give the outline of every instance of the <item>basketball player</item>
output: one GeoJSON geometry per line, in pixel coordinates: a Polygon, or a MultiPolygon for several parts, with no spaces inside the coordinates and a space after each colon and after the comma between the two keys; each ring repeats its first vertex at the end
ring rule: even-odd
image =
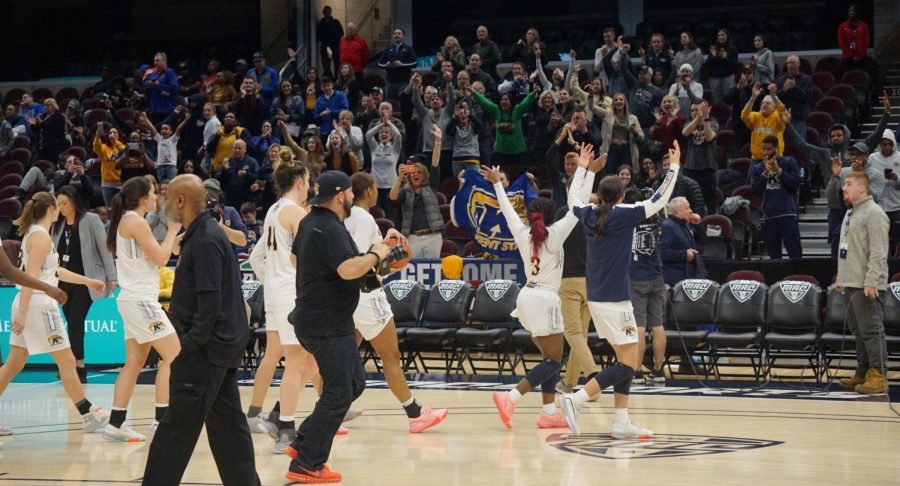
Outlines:
{"type": "MultiPolygon", "coordinates": [[[[382,361],[385,379],[391,391],[403,407],[409,420],[409,433],[418,433],[436,425],[445,419],[448,413],[447,409],[437,410],[420,406],[409,390],[406,378],[400,365],[400,355],[393,315],[383,289],[380,285],[381,277],[373,273],[367,276],[375,288],[368,288],[360,293],[360,299],[353,316],[356,332],[357,347],[363,339],[369,341],[382,361]]],[[[372,175],[364,172],[357,172],[350,178],[354,196],[354,205],[344,223],[359,250],[368,249],[383,240],[380,230],[373,217],[369,212],[369,208],[375,206],[378,200],[378,188],[372,175]]],[[[388,238],[395,237],[404,243],[407,239],[395,229],[391,229],[386,233],[388,238]]],[[[440,151],[435,151],[435,157],[440,157],[440,151]]]]}
{"type": "Polygon", "coordinates": [[[319,372],[315,361],[301,346],[292,326],[287,319],[288,313],[293,310],[295,298],[296,260],[291,251],[293,240],[302,219],[307,215],[308,211],[302,207],[306,202],[309,185],[309,174],[306,168],[298,162],[281,162],[274,172],[273,177],[280,199],[269,209],[265,218],[261,240],[254,248],[249,259],[253,271],[263,283],[266,318],[266,352],[256,372],[252,398],[247,415],[251,430],[265,432],[275,435],[276,441],[272,451],[281,455],[296,435],[294,417],[298,396],[306,382],[319,372]],[[278,409],[270,413],[267,420],[261,415],[262,405],[276,368],[283,355],[286,361],[279,391],[278,409]]]}
{"type": "MultiPolygon", "coordinates": [[[[532,202],[526,210],[530,228],[524,224],[506,195],[498,168],[481,168],[481,174],[494,186],[499,206],[526,266],[527,283],[518,295],[514,315],[531,334],[533,341],[541,352],[543,361],[535,367],[510,391],[493,393],[493,400],[506,428],[512,428],[511,420],[518,402],[524,394],[540,385],[543,403],[537,424],[538,428],[565,428],[567,422],[555,405],[555,387],[559,377],[564,344],[564,326],[560,308],[559,287],[561,282],[564,253],[562,245],[579,220],[571,210],[560,220],[555,222],[556,205],[551,199],[539,198],[532,202]]],[[[588,164],[593,161],[593,146],[585,143],[581,149],[578,165],[569,194],[569,207],[578,205],[590,195],[594,173],[587,174],[588,164]]],[[[594,166],[599,171],[605,163],[605,157],[601,157],[594,166]]]]}
{"type": "Polygon", "coordinates": [[[181,350],[179,338],[159,302],[159,267],[167,265],[181,224],[169,220],[166,235],[162,243],[158,243],[145,217],[146,212],[157,210],[157,196],[153,183],[144,177],[135,177],[127,181],[113,199],[110,208],[110,226],[107,237],[107,246],[116,257],[116,267],[121,289],[116,301],[125,329],[126,360],[115,383],[113,405],[109,422],[102,431],[104,438],[111,441],[140,442],[145,440],[145,436],[135,431],[125,423],[127,408],[139,374],[152,347],[158,352],[161,358],[157,372],[155,386],[156,407],[154,420],[148,430],[153,434],[168,409],[170,365],[181,350]]]}
{"type": "MultiPolygon", "coordinates": [[[[9,355],[0,370],[0,396],[4,392],[13,377],[21,371],[30,355],[49,353],[59,368],[59,375],[66,393],[75,405],[82,417],[84,432],[90,433],[102,428],[109,419],[109,415],[100,407],[92,404],[86,397],[76,371],[76,363],[61,316],[57,300],[65,300],[65,295],[54,289],[60,280],[75,284],[85,285],[100,293],[104,288],[104,283],[60,268],[58,258],[49,233],[49,227],[60,217],[56,199],[45,192],[38,192],[27,202],[20,217],[14,222],[18,227],[20,236],[24,235],[21,246],[21,259],[24,271],[29,278],[9,273],[18,280],[20,293],[16,296],[11,307],[12,321],[9,355]],[[35,288],[23,287],[22,283],[30,285],[35,288]]],[[[11,429],[0,426],[0,435],[11,435],[11,429]]]]}
{"type": "Polygon", "coordinates": [[[635,226],[661,210],[671,197],[680,166],[680,148],[676,141],[669,151],[670,168],[662,184],[651,198],[633,205],[621,204],[624,198],[624,186],[616,176],[609,176],[602,179],[598,187],[599,205],[575,207],[574,212],[582,223],[587,239],[587,281],[589,308],[599,336],[607,340],[616,352],[617,363],[598,373],[577,393],[563,395],[561,401],[566,420],[573,433],[578,435],[577,414],[584,403],[608,386],[613,386],[615,414],[611,435],[614,439],[645,439],[653,436],[653,432],[631,423],[628,413],[628,401],[630,385],[639,366],[638,347],[638,335],[630,295],[630,277],[631,253],[635,226]]]}

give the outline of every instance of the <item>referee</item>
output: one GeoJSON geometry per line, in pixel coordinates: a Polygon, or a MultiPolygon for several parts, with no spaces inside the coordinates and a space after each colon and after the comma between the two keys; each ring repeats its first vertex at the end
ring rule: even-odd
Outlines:
{"type": "Polygon", "coordinates": [[[171,364],[170,405],[152,441],[143,478],[143,485],[164,486],[179,485],[204,425],[223,486],[259,485],[249,427],[242,410],[235,371],[240,365],[249,337],[249,331],[241,288],[238,265],[230,244],[222,229],[206,210],[205,190],[200,179],[193,175],[181,175],[169,182],[166,213],[171,221],[180,222],[186,229],[182,240],[181,258],[175,272],[175,280],[170,307],[173,322],[178,330],[181,342],[181,352],[171,364]]]}
{"type": "Polygon", "coordinates": [[[311,210],[301,223],[292,250],[297,260],[296,305],[289,318],[302,346],[315,357],[323,383],[323,391],[311,415],[300,424],[296,438],[284,452],[293,458],[285,478],[295,482],[339,482],[342,474],[330,470],[325,464],[331,450],[334,437],[353,400],[361,395],[365,387],[365,376],[356,343],[353,315],[359,301],[361,278],[381,263],[390,249],[382,243],[376,243],[362,255],[342,221],[351,213],[353,198],[351,179],[343,172],[330,170],[322,173],[316,180],[314,187],[315,197],[310,200],[311,210]]]}

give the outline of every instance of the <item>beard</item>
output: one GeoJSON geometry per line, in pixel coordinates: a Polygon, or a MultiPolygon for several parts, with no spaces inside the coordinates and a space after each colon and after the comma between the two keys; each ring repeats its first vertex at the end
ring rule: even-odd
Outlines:
{"type": "Polygon", "coordinates": [[[342,207],[344,211],[346,217],[350,215],[352,207],[352,203],[349,199],[345,198],[342,204],[342,207]]]}

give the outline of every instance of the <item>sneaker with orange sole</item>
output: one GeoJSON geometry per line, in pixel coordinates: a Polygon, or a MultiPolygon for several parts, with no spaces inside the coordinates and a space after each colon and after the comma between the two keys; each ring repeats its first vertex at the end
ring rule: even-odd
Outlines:
{"type": "Polygon", "coordinates": [[[448,410],[445,409],[433,410],[429,407],[425,407],[421,409],[420,416],[415,418],[409,418],[409,433],[420,433],[438,424],[444,420],[448,414],[448,410]]]}
{"type": "Polygon", "coordinates": [[[539,419],[537,423],[537,428],[569,428],[565,418],[561,410],[557,409],[555,415],[549,415],[542,411],[540,413],[539,419]]]}
{"type": "Polygon", "coordinates": [[[349,429],[341,425],[336,433],[337,436],[344,436],[349,434],[349,429]]]}
{"type": "MultiPolygon", "coordinates": [[[[288,456],[292,459],[296,459],[297,455],[298,455],[297,450],[294,446],[294,441],[288,445],[284,448],[283,453],[288,456]]],[[[349,430],[346,427],[340,426],[336,434],[338,436],[345,436],[349,434],[349,430]]]]}
{"type": "Polygon", "coordinates": [[[493,395],[493,400],[500,415],[501,420],[506,428],[510,429],[512,428],[511,419],[515,411],[516,406],[510,401],[508,392],[495,392],[493,395]]]}
{"type": "Polygon", "coordinates": [[[337,472],[331,471],[327,465],[323,465],[323,469],[316,471],[296,466],[292,463],[288,471],[285,476],[287,480],[297,483],[311,484],[336,483],[342,481],[342,475],[337,472]]]}

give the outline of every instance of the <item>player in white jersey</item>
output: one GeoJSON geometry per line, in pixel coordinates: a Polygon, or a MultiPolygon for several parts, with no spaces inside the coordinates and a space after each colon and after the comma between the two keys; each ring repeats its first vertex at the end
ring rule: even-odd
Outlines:
{"type": "Polygon", "coordinates": [[[564,394],[561,399],[564,414],[572,432],[578,435],[577,412],[588,400],[599,395],[604,388],[613,386],[615,414],[610,434],[615,439],[650,439],[654,433],[631,422],[628,411],[630,386],[636,370],[640,367],[638,336],[631,299],[630,284],[631,258],[635,227],[662,209],[671,197],[679,173],[680,149],[677,140],[669,151],[669,169],[661,185],[650,198],[632,205],[622,203],[625,197],[624,187],[618,178],[610,176],[601,180],[597,190],[599,204],[574,208],[586,237],[588,305],[599,336],[608,341],[616,353],[617,363],[606,368],[589,379],[583,388],[576,393],[564,394]]]}
{"type": "MultiPolygon", "coordinates": [[[[444,409],[434,410],[429,407],[422,407],[411,394],[404,374],[400,364],[400,355],[393,315],[383,289],[380,287],[381,277],[374,268],[365,278],[369,280],[368,291],[362,291],[358,305],[353,316],[356,329],[357,346],[363,339],[368,340],[382,361],[383,373],[391,391],[403,407],[408,417],[410,433],[419,433],[438,424],[446,418],[448,411],[444,409]]],[[[367,250],[384,239],[374,218],[369,212],[369,208],[377,204],[378,190],[374,177],[370,173],[356,172],[351,178],[354,201],[350,214],[343,222],[360,252],[367,250]]],[[[386,236],[395,237],[402,241],[406,240],[400,232],[390,228],[386,236]]]]}
{"type": "Polygon", "coordinates": [[[265,218],[261,239],[253,249],[249,261],[254,272],[263,284],[266,324],[266,351],[255,375],[253,392],[247,416],[252,432],[268,432],[277,439],[272,451],[281,455],[296,435],[294,417],[298,397],[306,382],[319,372],[314,358],[301,346],[288,316],[295,306],[296,292],[296,260],[292,252],[293,241],[301,221],[309,212],[304,208],[309,188],[309,173],[305,166],[298,162],[280,164],[273,174],[276,190],[281,198],[269,209],[265,218]],[[266,418],[261,415],[263,402],[276,368],[283,356],[285,361],[277,406],[266,418]]]}
{"type": "Polygon", "coordinates": [[[181,350],[180,342],[173,326],[159,303],[159,267],[165,266],[172,255],[177,235],[181,228],[181,224],[168,221],[166,238],[158,244],[144,215],[157,209],[157,194],[151,181],[144,177],[135,177],[128,180],[112,201],[110,209],[110,226],[107,237],[107,246],[116,257],[116,266],[120,292],[117,298],[117,307],[122,318],[125,330],[126,360],[115,383],[113,405],[109,423],[103,430],[103,437],[110,441],[139,442],[145,440],[145,436],[133,430],[125,422],[127,408],[139,374],[147,359],[152,346],[161,357],[157,372],[155,386],[156,412],[149,431],[153,433],[168,409],[170,365],[181,350]]]}
{"type": "MultiPolygon", "coordinates": [[[[558,381],[564,345],[564,328],[558,293],[561,281],[564,255],[563,244],[578,221],[571,209],[560,221],[554,221],[557,208],[552,200],[545,198],[535,199],[526,209],[529,225],[525,225],[506,195],[498,168],[482,168],[481,173],[494,187],[500,210],[517,245],[526,270],[527,283],[518,295],[513,317],[517,317],[525,329],[529,331],[536,346],[541,350],[543,361],[527,373],[524,379],[508,392],[496,392],[492,396],[504,426],[512,428],[511,420],[518,401],[524,394],[540,386],[543,403],[537,424],[539,428],[567,428],[564,416],[555,406],[555,386],[558,381]]],[[[579,205],[589,197],[595,172],[601,170],[605,162],[605,156],[593,161],[593,148],[585,143],[579,156],[578,165],[569,193],[569,208],[579,205]]]]}
{"type": "MultiPolygon", "coordinates": [[[[49,234],[49,228],[58,218],[59,212],[55,198],[44,191],[34,195],[26,204],[20,217],[15,221],[22,240],[20,257],[24,271],[31,279],[16,278],[21,284],[16,286],[20,291],[14,300],[11,308],[12,320],[9,354],[0,370],[0,396],[4,392],[13,377],[21,371],[30,355],[49,353],[59,368],[59,375],[65,391],[82,416],[84,431],[89,433],[104,427],[110,416],[101,408],[92,404],[86,397],[76,371],[76,361],[70,347],[66,330],[56,298],[62,298],[57,290],[52,292],[53,297],[46,292],[51,287],[57,287],[59,280],[75,284],[85,285],[98,292],[104,290],[104,283],[69,271],[58,266],[58,257],[49,234]],[[31,288],[22,286],[21,283],[28,284],[31,288]]],[[[8,428],[0,427],[0,435],[8,435],[12,433],[8,428]]]]}

